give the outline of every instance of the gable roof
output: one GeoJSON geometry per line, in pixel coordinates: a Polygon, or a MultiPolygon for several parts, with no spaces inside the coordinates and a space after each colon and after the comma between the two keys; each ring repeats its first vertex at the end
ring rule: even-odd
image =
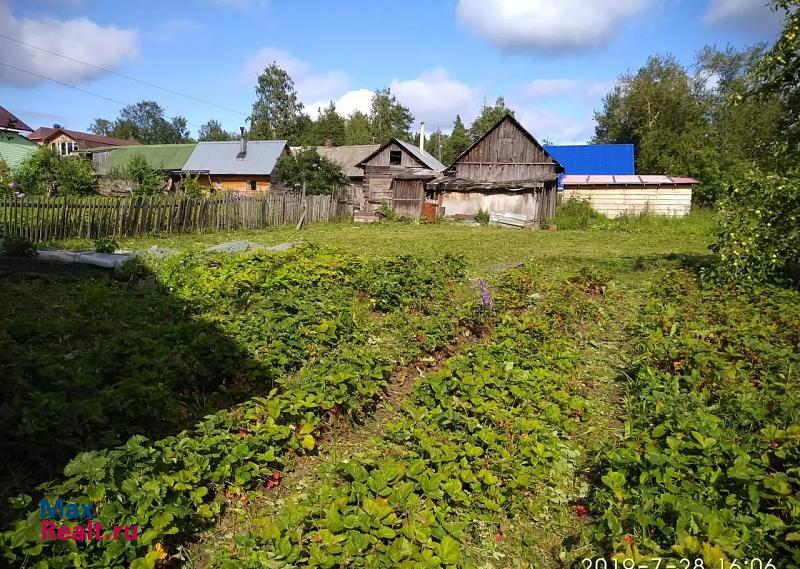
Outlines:
{"type": "Polygon", "coordinates": [[[533,136],[512,114],[508,113],[493,126],[483,135],[474,142],[463,152],[458,156],[450,167],[457,163],[468,154],[495,130],[501,126],[504,122],[509,121],[516,128],[531,142],[545,154],[549,158],[553,161],[557,168],[556,171],[560,173],[564,172],[564,168],[559,161],[554,158],[533,136]]]}
{"type": "Polygon", "coordinates": [[[237,157],[240,151],[240,141],[210,142],[199,142],[182,168],[183,172],[205,172],[217,175],[271,175],[284,149],[288,149],[287,140],[271,141],[256,140],[247,142],[247,149],[244,158],[237,157]]]}
{"type": "Polygon", "coordinates": [[[437,172],[443,171],[445,167],[442,163],[429,153],[420,149],[414,145],[396,138],[392,138],[360,161],[356,166],[360,167],[393,143],[400,146],[407,152],[413,156],[421,165],[437,172]]]}
{"type": "Polygon", "coordinates": [[[116,138],[59,128],[40,127],[27,136],[29,140],[45,143],[48,140],[60,134],[64,134],[76,141],[84,143],[85,147],[90,148],[108,146],[117,146],[140,145],[139,141],[133,140],[116,138]]]}
{"type": "Polygon", "coordinates": [[[180,171],[195,148],[196,143],[186,144],[166,144],[113,147],[94,150],[96,170],[99,175],[107,175],[111,169],[124,167],[136,154],[144,157],[153,168],[165,171],[180,171]],[[108,153],[104,161],[95,159],[99,153],[108,153]]]}
{"type": "MultiPolygon", "coordinates": [[[[372,145],[354,145],[332,146],[317,146],[315,147],[319,155],[323,156],[335,162],[341,166],[346,176],[351,177],[363,177],[365,172],[356,166],[366,157],[371,154],[381,146],[373,143],[372,145]]],[[[292,147],[292,151],[300,150],[305,147],[292,147]]]]}
{"type": "Polygon", "coordinates": [[[8,110],[0,106],[0,129],[19,131],[32,131],[32,129],[25,123],[8,110]]]}
{"type": "Polygon", "coordinates": [[[0,160],[6,163],[10,168],[14,168],[31,155],[37,151],[37,145],[18,133],[10,131],[0,131],[0,160]]]}

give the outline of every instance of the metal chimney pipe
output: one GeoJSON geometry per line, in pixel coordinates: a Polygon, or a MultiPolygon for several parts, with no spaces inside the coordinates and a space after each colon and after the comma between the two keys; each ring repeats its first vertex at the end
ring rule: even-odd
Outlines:
{"type": "Polygon", "coordinates": [[[420,140],[419,147],[422,152],[424,152],[425,138],[425,123],[421,121],[419,134],[420,136],[420,140]]]}
{"type": "Polygon", "coordinates": [[[247,147],[247,140],[245,136],[245,129],[244,127],[240,127],[240,154],[243,158],[245,156],[247,147]]]}

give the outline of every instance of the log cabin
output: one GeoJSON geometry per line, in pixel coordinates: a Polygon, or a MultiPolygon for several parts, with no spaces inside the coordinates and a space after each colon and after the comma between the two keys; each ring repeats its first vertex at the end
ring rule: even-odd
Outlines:
{"type": "Polygon", "coordinates": [[[432,180],[444,170],[445,166],[430,154],[408,142],[393,138],[375,150],[356,165],[364,171],[364,201],[360,209],[368,214],[375,212],[385,203],[400,217],[419,217],[424,196],[424,188],[425,182],[432,180]]]}
{"type": "Polygon", "coordinates": [[[450,217],[473,218],[481,211],[488,212],[496,223],[533,227],[538,226],[542,219],[551,218],[555,215],[558,176],[565,170],[545,149],[512,115],[508,114],[466,150],[438,177],[427,184],[426,201],[436,203],[443,214],[450,217]]]}

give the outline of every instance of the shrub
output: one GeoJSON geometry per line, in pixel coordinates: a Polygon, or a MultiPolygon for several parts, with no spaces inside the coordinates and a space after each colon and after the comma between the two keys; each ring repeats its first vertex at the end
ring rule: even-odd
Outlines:
{"type": "Polygon", "coordinates": [[[592,208],[591,204],[587,201],[571,197],[557,208],[555,217],[553,221],[556,226],[560,229],[586,229],[591,226],[594,222],[606,220],[607,218],[592,208]]]}
{"type": "Polygon", "coordinates": [[[26,237],[14,235],[4,236],[0,244],[0,254],[10,257],[23,258],[33,257],[37,255],[36,245],[26,237]]]}
{"type": "Polygon", "coordinates": [[[96,252],[101,253],[113,253],[119,248],[117,241],[113,237],[108,236],[104,237],[100,237],[93,240],[93,245],[96,252]]]}
{"type": "Polygon", "coordinates": [[[201,184],[199,182],[199,175],[186,174],[182,181],[181,186],[186,197],[194,198],[198,198],[202,196],[203,192],[201,184]]]}
{"type": "Polygon", "coordinates": [[[475,217],[475,221],[481,225],[485,226],[489,224],[490,220],[490,216],[489,212],[481,209],[478,212],[475,217]]]}
{"type": "Polygon", "coordinates": [[[162,174],[152,167],[146,158],[140,154],[135,154],[121,169],[112,171],[112,176],[122,179],[130,183],[133,195],[147,196],[157,194],[162,188],[164,179],[162,174]]]}
{"type": "Polygon", "coordinates": [[[22,162],[14,171],[12,176],[13,180],[18,186],[19,190],[27,194],[52,195],[85,195],[95,193],[97,188],[96,176],[89,161],[77,156],[63,157],[50,148],[43,147],[22,162]]]}
{"type": "Polygon", "coordinates": [[[719,263],[711,274],[712,280],[746,287],[784,279],[788,265],[800,262],[800,179],[800,171],[785,177],[775,175],[751,174],[733,188],[729,195],[721,201],[715,242],[711,249],[719,255],[719,263]]]}
{"type": "Polygon", "coordinates": [[[306,195],[312,195],[318,194],[327,195],[338,189],[346,186],[351,182],[343,171],[340,165],[323,156],[319,155],[314,147],[303,149],[290,156],[285,156],[279,159],[277,165],[281,181],[289,187],[299,189],[304,183],[306,187],[306,195]]]}

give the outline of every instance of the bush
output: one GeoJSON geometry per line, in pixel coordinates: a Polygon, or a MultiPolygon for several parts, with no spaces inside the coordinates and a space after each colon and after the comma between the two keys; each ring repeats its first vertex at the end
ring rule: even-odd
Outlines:
{"type": "Polygon", "coordinates": [[[105,237],[100,237],[94,240],[93,241],[93,245],[96,252],[101,253],[113,253],[119,248],[117,241],[112,237],[107,236],[105,237]]]}
{"type": "Polygon", "coordinates": [[[489,224],[490,220],[490,216],[489,212],[481,209],[478,212],[475,217],[475,221],[481,225],[485,226],[489,224]]]}
{"type": "Polygon", "coordinates": [[[97,183],[95,174],[90,163],[83,158],[78,156],[66,157],[61,156],[52,149],[43,147],[22,162],[14,171],[12,177],[18,186],[20,191],[27,194],[42,195],[84,195],[96,193],[97,183]]]}
{"type": "Polygon", "coordinates": [[[160,191],[163,185],[164,179],[163,175],[151,166],[146,158],[140,154],[135,154],[128,162],[125,166],[120,169],[113,171],[111,175],[129,182],[131,186],[131,190],[134,195],[145,196],[155,195],[160,191]]]}
{"type": "Polygon", "coordinates": [[[733,188],[729,195],[721,201],[715,242],[711,249],[719,255],[719,263],[711,274],[712,280],[744,287],[784,280],[789,265],[800,262],[800,179],[800,171],[785,177],[775,175],[751,174],[733,188]]]}
{"type": "Polygon", "coordinates": [[[186,197],[195,198],[202,197],[203,193],[201,184],[199,182],[199,175],[186,174],[182,181],[181,186],[186,197]]]}
{"type": "Polygon", "coordinates": [[[280,173],[280,180],[291,189],[299,189],[305,183],[307,195],[327,195],[338,189],[349,185],[350,181],[342,169],[340,165],[323,156],[319,155],[314,147],[303,149],[290,156],[281,157],[278,161],[277,168],[280,173]]]}
{"type": "Polygon", "coordinates": [[[594,222],[607,220],[606,217],[592,208],[591,204],[587,201],[571,197],[565,202],[558,206],[553,222],[560,229],[588,229],[594,222]]]}
{"type": "Polygon", "coordinates": [[[32,241],[25,237],[14,235],[10,235],[4,237],[0,243],[0,254],[10,257],[25,258],[35,257],[37,254],[36,246],[32,241]]]}

